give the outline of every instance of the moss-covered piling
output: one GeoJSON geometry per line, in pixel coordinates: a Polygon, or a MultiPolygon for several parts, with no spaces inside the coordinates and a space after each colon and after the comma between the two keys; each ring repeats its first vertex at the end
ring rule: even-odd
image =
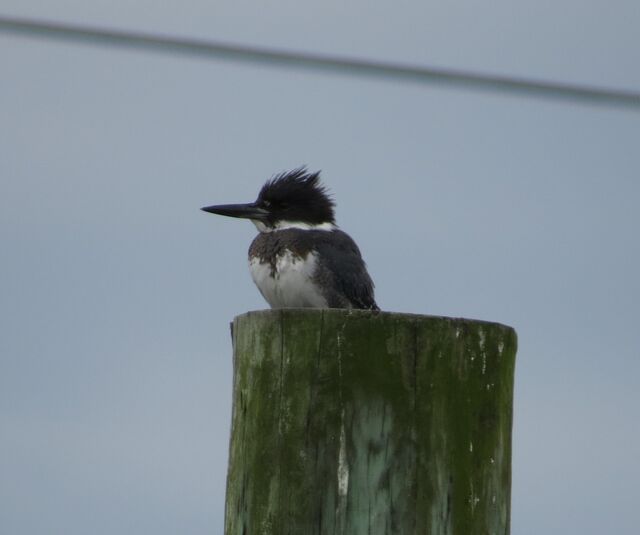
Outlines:
{"type": "Polygon", "coordinates": [[[369,311],[286,309],[245,313],[233,322],[234,363],[234,393],[225,525],[225,535],[288,535],[507,534],[509,530],[512,400],[516,337],[514,330],[498,323],[369,311]]]}

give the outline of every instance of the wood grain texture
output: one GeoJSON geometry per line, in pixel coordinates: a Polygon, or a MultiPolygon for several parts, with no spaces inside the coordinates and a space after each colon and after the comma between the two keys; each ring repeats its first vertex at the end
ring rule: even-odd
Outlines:
{"type": "Polygon", "coordinates": [[[505,325],[471,320],[354,310],[285,309],[253,312],[236,317],[233,324],[234,364],[234,395],[226,505],[225,534],[230,535],[286,535],[509,534],[512,404],[516,333],[505,325]]]}

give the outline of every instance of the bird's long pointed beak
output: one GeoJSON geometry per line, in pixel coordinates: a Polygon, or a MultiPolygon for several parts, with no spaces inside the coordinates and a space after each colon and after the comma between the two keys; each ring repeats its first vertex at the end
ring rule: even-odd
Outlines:
{"type": "Polygon", "coordinates": [[[232,217],[259,220],[263,220],[268,213],[267,211],[262,208],[256,206],[255,203],[249,203],[245,204],[237,204],[215,205],[201,208],[204,211],[210,213],[232,217]]]}

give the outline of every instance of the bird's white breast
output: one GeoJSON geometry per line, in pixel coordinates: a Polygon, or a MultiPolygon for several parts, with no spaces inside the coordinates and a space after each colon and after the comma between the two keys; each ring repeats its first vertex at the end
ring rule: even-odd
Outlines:
{"type": "Polygon", "coordinates": [[[327,303],[312,279],[317,267],[317,256],[313,253],[309,253],[304,259],[294,255],[289,251],[277,256],[274,271],[270,263],[261,262],[259,258],[253,258],[250,262],[250,271],[253,279],[263,296],[272,308],[302,307],[319,308],[327,308],[327,303]]]}

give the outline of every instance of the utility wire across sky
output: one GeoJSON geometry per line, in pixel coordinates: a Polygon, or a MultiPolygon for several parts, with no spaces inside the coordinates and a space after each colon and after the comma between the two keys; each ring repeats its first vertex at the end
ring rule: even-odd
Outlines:
{"type": "Polygon", "coordinates": [[[210,59],[263,64],[294,69],[329,72],[333,73],[461,88],[594,104],[629,107],[640,110],[640,92],[609,89],[598,87],[478,73],[459,70],[427,67],[340,56],[290,51],[191,38],[186,38],[81,25],[0,16],[0,32],[45,39],[144,50],[155,52],[179,54],[210,59]]]}

